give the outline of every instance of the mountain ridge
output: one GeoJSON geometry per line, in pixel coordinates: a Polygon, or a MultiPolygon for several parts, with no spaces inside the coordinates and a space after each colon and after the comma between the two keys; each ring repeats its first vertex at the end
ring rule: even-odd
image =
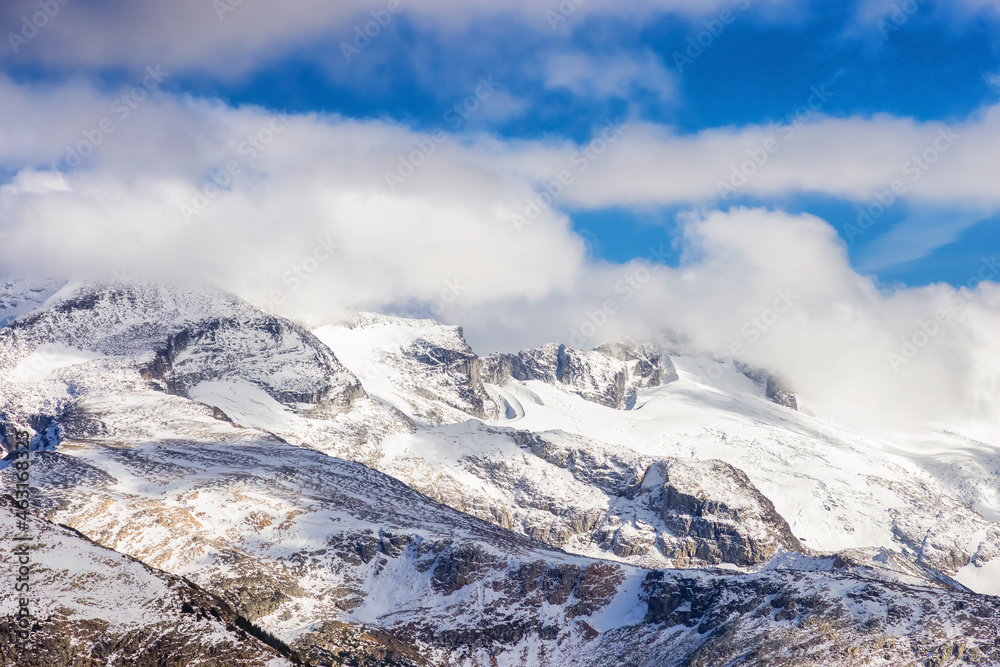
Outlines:
{"type": "MultiPolygon", "coordinates": [[[[460,328],[371,314],[311,332],[214,291],[154,285],[91,285],[67,292],[0,331],[0,425],[32,432],[37,511],[101,544],[196,583],[310,661],[379,660],[408,664],[674,664],[737,660],[760,665],[793,659],[808,664],[859,664],[877,654],[882,664],[910,661],[1000,660],[997,602],[987,595],[1000,554],[998,525],[967,506],[967,494],[990,508],[988,486],[952,486],[951,464],[908,457],[896,439],[863,447],[861,436],[779,404],[747,369],[728,364],[719,382],[706,385],[704,369],[717,361],[627,342],[584,353],[556,345],[524,351],[522,381],[511,357],[474,355],[460,328]],[[287,391],[295,381],[332,389],[324,395],[287,391]],[[305,372],[285,378],[286,359],[305,372]]],[[[11,485],[10,466],[0,469],[0,487],[11,485]]],[[[935,433],[947,451],[957,436],[935,433]]]]}

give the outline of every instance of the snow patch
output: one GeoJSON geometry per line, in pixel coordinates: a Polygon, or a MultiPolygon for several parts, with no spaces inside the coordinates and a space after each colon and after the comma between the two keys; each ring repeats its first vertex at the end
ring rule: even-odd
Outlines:
{"type": "Polygon", "coordinates": [[[78,349],[59,344],[46,344],[38,348],[18,363],[9,373],[9,380],[18,383],[26,383],[41,382],[47,380],[54,371],[87,362],[105,358],[102,354],[78,349]]]}
{"type": "Polygon", "coordinates": [[[191,389],[189,393],[192,399],[223,410],[237,425],[271,431],[282,431],[294,427],[294,415],[261,388],[251,383],[243,381],[203,381],[191,389]]]}

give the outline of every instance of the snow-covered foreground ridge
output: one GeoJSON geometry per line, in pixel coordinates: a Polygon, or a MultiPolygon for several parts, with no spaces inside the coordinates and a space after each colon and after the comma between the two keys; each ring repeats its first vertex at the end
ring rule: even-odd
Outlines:
{"type": "MultiPolygon", "coordinates": [[[[804,664],[1000,664],[1000,538],[1000,447],[995,433],[980,425],[921,426],[904,433],[842,426],[792,408],[807,402],[764,371],[722,364],[682,349],[624,342],[587,351],[554,344],[512,355],[477,356],[456,326],[370,314],[310,332],[215,289],[136,283],[82,283],[24,298],[6,295],[19,310],[0,332],[0,493],[16,485],[9,455],[14,428],[33,433],[34,522],[49,520],[72,527],[96,543],[195,584],[274,636],[285,656],[247,636],[239,664],[267,664],[297,654],[315,665],[367,660],[373,664],[568,665],[777,664],[784,660],[804,664]]],[[[80,573],[51,569],[38,609],[64,609],[58,620],[39,620],[43,637],[59,630],[74,637],[70,657],[102,658],[92,639],[92,618],[148,636],[184,636],[188,616],[144,612],[161,591],[150,583],[121,610],[81,596],[80,573]]],[[[51,559],[70,558],[77,548],[62,538],[45,543],[51,559]]],[[[231,640],[224,625],[197,635],[200,648],[231,640]]],[[[108,589],[136,585],[131,577],[104,579],[108,589]]]]}

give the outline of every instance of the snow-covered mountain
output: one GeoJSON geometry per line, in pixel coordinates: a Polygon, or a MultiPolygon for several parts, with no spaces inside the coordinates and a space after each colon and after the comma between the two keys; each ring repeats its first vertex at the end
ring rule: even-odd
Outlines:
{"type": "Polygon", "coordinates": [[[65,285],[65,281],[55,279],[43,280],[35,280],[23,278],[0,279],[0,327],[6,326],[19,316],[37,309],[65,285]]]}
{"type": "MultiPolygon", "coordinates": [[[[979,425],[930,426],[903,433],[844,427],[795,409],[798,397],[769,373],[629,340],[582,352],[557,343],[511,355],[476,356],[458,327],[370,314],[311,332],[212,288],[134,282],[69,284],[0,330],[0,444],[8,454],[14,428],[33,433],[36,520],[66,524],[118,557],[193,582],[222,608],[273,635],[284,654],[248,637],[224,664],[264,664],[296,654],[314,664],[485,665],[878,664],[1000,662],[1000,540],[1000,450],[994,433],[979,425]]],[[[99,605],[81,612],[74,571],[53,570],[49,599],[72,618],[118,614],[99,605]]],[[[0,491],[14,487],[8,455],[0,472],[0,491]]],[[[134,585],[134,578],[104,580],[109,591],[134,585]]],[[[192,633],[192,652],[211,643],[192,633]]],[[[53,535],[75,535],[43,523],[53,535]]]]}
{"type": "MultiPolygon", "coordinates": [[[[155,569],[135,559],[99,545],[70,528],[37,519],[30,521],[32,572],[28,576],[30,589],[15,596],[15,567],[4,567],[0,579],[5,594],[0,599],[0,663],[7,665],[77,665],[100,659],[105,664],[208,664],[218,655],[227,655],[227,664],[251,667],[281,667],[293,664],[294,653],[279,645],[281,652],[254,637],[260,631],[237,613],[227,602],[186,580],[155,569]],[[34,628],[30,637],[30,652],[22,652],[10,639],[14,634],[14,622],[21,595],[31,599],[34,628]]],[[[7,538],[25,533],[18,529],[13,505],[9,498],[0,498],[0,532],[7,538]]]]}

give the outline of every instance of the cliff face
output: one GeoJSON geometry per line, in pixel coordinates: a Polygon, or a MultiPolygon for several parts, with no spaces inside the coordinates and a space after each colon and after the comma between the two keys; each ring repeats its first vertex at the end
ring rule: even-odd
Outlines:
{"type": "Polygon", "coordinates": [[[87,283],[70,292],[47,309],[21,318],[0,332],[8,364],[40,348],[54,355],[60,349],[85,350],[94,354],[139,363],[146,379],[160,383],[165,390],[185,396],[201,381],[240,380],[256,384],[279,402],[316,404],[327,401],[343,406],[364,395],[358,380],[341,365],[333,353],[308,332],[289,321],[269,316],[226,294],[212,289],[141,283],[87,283]]]}
{"type": "Polygon", "coordinates": [[[662,487],[654,492],[660,500],[660,515],[665,525],[677,538],[666,548],[666,555],[680,562],[691,560],[713,564],[730,563],[744,566],[768,561],[778,549],[801,552],[807,551],[793,534],[787,522],[778,514],[770,500],[763,496],[743,472],[719,460],[692,461],[675,459],[653,465],[645,474],[652,478],[643,485],[662,482],[662,487]]]}
{"type": "Polygon", "coordinates": [[[766,399],[774,403],[794,410],[798,409],[797,399],[793,390],[786,381],[770,372],[762,369],[750,367],[737,361],[737,369],[745,376],[753,381],[761,390],[766,399]]]}
{"type": "Polygon", "coordinates": [[[523,381],[535,380],[558,385],[587,400],[616,409],[625,408],[637,389],[667,384],[677,379],[676,371],[668,355],[655,346],[624,342],[600,346],[590,351],[579,350],[562,345],[551,344],[538,348],[520,351],[516,354],[493,354],[483,359],[485,381],[495,385],[503,385],[512,380],[523,381]]]}
{"type": "Polygon", "coordinates": [[[345,325],[324,327],[314,332],[324,343],[343,352],[345,362],[372,385],[380,387],[384,399],[407,416],[420,422],[435,424],[465,420],[471,417],[486,419],[497,417],[497,408],[485,391],[481,361],[465,340],[461,327],[448,326],[429,320],[415,320],[372,314],[361,314],[345,325]]]}

